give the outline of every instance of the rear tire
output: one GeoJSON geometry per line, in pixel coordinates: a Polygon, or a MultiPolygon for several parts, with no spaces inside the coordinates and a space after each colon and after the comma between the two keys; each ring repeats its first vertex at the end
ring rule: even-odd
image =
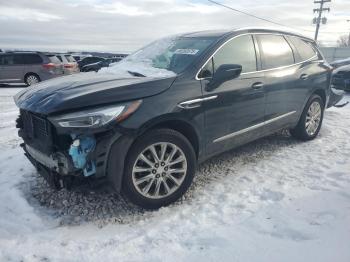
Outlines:
{"type": "Polygon", "coordinates": [[[40,82],[41,81],[38,75],[30,73],[31,74],[27,74],[24,80],[25,80],[25,82],[27,86],[31,86],[32,85],[40,82]]]}
{"type": "Polygon", "coordinates": [[[178,132],[170,129],[156,129],[148,132],[137,139],[131,148],[127,156],[123,179],[122,193],[133,203],[145,209],[157,209],[163,206],[166,206],[174,202],[185,194],[192,182],[196,168],[196,156],[192,146],[185,136],[178,132]]]}
{"type": "Polygon", "coordinates": [[[324,102],[319,95],[313,94],[307,103],[296,127],[290,130],[291,135],[296,138],[305,141],[311,140],[315,138],[318,134],[321,128],[323,120],[325,107],[324,102]]]}

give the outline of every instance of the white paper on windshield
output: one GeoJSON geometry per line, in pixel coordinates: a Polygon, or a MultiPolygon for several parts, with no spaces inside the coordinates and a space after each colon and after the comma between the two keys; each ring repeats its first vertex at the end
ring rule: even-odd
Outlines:
{"type": "Polygon", "coordinates": [[[197,49],[178,49],[173,53],[177,54],[190,55],[195,55],[200,51],[197,49]]]}

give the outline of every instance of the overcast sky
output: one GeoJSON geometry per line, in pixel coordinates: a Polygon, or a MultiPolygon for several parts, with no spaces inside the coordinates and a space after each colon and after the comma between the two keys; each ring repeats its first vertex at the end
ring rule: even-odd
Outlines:
{"type": "MultiPolygon", "coordinates": [[[[104,51],[132,51],[157,38],[177,33],[211,29],[221,29],[251,26],[266,27],[275,27],[270,24],[232,11],[203,0],[123,0],[117,1],[103,0],[0,0],[0,48],[57,51],[75,50],[104,51]]],[[[217,1],[235,8],[300,29],[299,33],[312,37],[314,29],[312,22],[314,5],[312,0],[295,0],[291,1],[275,0],[217,0],[217,1]]],[[[322,27],[320,33],[320,40],[326,44],[335,44],[339,36],[350,31],[350,23],[345,21],[350,18],[350,0],[334,0],[329,5],[332,11],[327,15],[328,24],[322,27]]]]}

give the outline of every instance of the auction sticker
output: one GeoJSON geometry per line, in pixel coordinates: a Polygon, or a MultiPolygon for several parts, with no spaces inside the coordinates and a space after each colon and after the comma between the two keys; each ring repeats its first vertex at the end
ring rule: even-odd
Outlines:
{"type": "Polygon", "coordinates": [[[197,49],[178,49],[173,53],[177,54],[190,55],[195,55],[200,51],[197,49]]]}

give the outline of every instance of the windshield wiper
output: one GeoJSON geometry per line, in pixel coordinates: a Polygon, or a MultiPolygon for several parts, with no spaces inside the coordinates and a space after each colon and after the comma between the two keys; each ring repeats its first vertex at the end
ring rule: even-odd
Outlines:
{"type": "Polygon", "coordinates": [[[134,76],[139,77],[146,77],[146,76],[140,73],[131,71],[127,71],[128,73],[134,76]]]}

